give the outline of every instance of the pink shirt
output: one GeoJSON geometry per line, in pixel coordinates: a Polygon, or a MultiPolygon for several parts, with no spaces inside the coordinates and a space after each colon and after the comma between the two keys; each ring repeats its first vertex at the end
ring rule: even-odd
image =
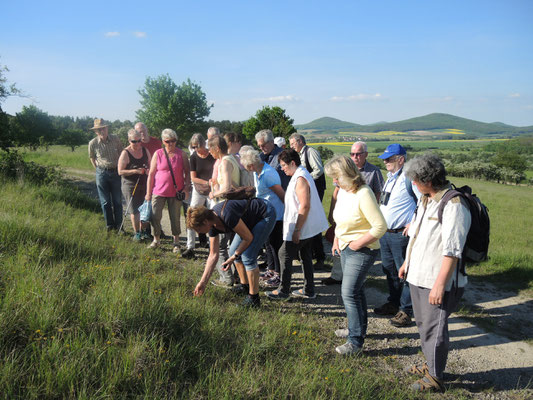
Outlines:
{"type": "MultiPolygon", "coordinates": [[[[164,149],[158,149],[155,153],[157,157],[157,163],[154,181],[153,195],[156,195],[164,197],[174,197],[176,194],[172,178],[168,165],[167,159],[165,155],[164,149]]],[[[181,149],[176,148],[175,155],[169,159],[171,163],[178,190],[182,191],[184,187],[183,158],[181,149]]]]}

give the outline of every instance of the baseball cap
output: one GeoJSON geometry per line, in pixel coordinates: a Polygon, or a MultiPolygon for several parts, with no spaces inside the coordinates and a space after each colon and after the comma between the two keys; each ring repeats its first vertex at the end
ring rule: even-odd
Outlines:
{"type": "Polygon", "coordinates": [[[406,154],[406,150],[399,144],[392,144],[388,146],[387,147],[385,151],[382,155],[378,156],[379,158],[384,160],[395,155],[404,155],[406,154]]]}

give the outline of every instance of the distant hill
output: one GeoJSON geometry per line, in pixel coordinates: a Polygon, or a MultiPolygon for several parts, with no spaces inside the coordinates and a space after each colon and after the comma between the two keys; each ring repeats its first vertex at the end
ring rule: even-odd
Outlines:
{"type": "Polygon", "coordinates": [[[533,133],[533,126],[521,127],[516,127],[498,122],[492,123],[486,123],[442,113],[434,113],[423,116],[395,122],[387,123],[378,123],[366,125],[361,125],[328,117],[320,118],[309,123],[295,126],[297,130],[313,130],[313,133],[337,133],[341,131],[356,132],[369,132],[392,131],[408,132],[409,131],[427,131],[447,129],[460,129],[466,133],[479,136],[498,135],[511,135],[515,136],[527,133],[533,133]]]}

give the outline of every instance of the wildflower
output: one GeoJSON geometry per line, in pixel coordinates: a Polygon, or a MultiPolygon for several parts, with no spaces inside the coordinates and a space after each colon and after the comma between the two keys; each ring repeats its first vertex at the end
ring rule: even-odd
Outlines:
{"type": "Polygon", "coordinates": [[[327,376],[323,379],[328,380],[329,378],[327,376]]]}
{"type": "Polygon", "coordinates": [[[298,334],[297,333],[297,331],[295,331],[291,334],[294,335],[298,334]]]}
{"type": "Polygon", "coordinates": [[[166,358],[165,363],[169,363],[169,360],[167,359],[166,358]]]}
{"type": "Polygon", "coordinates": [[[109,341],[107,341],[107,344],[111,344],[111,342],[109,341]]]}
{"type": "Polygon", "coordinates": [[[40,333],[41,331],[42,330],[38,329],[34,332],[36,333],[40,333]]]}
{"type": "Polygon", "coordinates": [[[59,333],[63,332],[63,328],[58,328],[58,332],[61,332],[59,333]]]}

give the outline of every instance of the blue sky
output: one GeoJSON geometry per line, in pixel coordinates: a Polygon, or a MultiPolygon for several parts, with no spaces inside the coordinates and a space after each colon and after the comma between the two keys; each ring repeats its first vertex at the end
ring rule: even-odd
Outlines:
{"type": "MultiPolygon", "coordinates": [[[[109,120],[122,119],[134,120],[140,97],[137,92],[143,85],[146,78],[168,73],[177,84],[189,78],[199,83],[214,106],[209,119],[246,120],[264,105],[281,106],[299,124],[326,116],[359,123],[399,120],[435,112],[449,113],[486,122],[498,121],[520,126],[533,125],[533,0],[364,1],[157,1],[104,2],[30,1],[20,0],[2,3],[2,23],[0,27],[0,64],[10,68],[7,78],[30,96],[36,106],[53,115],[98,116],[109,120]]],[[[10,98],[2,104],[2,109],[13,114],[32,102],[28,99],[10,98]]]]}

